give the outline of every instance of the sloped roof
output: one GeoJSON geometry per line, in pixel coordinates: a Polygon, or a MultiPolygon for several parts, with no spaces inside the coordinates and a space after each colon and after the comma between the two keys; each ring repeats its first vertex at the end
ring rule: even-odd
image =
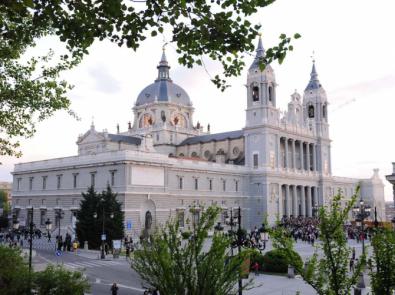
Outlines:
{"type": "Polygon", "coordinates": [[[238,131],[233,131],[221,133],[205,135],[192,137],[186,139],[182,142],[179,145],[179,146],[195,144],[200,143],[205,143],[213,141],[221,141],[229,139],[238,139],[243,137],[243,131],[241,130],[236,130],[238,131]]]}
{"type": "Polygon", "coordinates": [[[140,145],[141,143],[141,138],[131,136],[115,134],[108,134],[108,136],[111,141],[118,142],[123,142],[136,145],[140,145]]]}

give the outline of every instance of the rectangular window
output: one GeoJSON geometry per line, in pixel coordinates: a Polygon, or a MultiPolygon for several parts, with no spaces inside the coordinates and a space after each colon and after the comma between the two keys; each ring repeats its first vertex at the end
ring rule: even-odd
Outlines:
{"type": "Polygon", "coordinates": [[[213,184],[212,186],[213,183],[213,180],[211,179],[209,179],[209,189],[211,192],[213,188],[213,184]]]}
{"type": "Polygon", "coordinates": [[[258,154],[253,154],[253,168],[258,168],[258,154]]]}
{"type": "Polygon", "coordinates": [[[114,186],[115,184],[115,176],[116,170],[112,170],[110,171],[111,175],[111,186],[114,186]]]}
{"type": "Polygon", "coordinates": [[[238,192],[238,182],[236,179],[235,184],[235,191],[238,192]]]}
{"type": "Polygon", "coordinates": [[[181,177],[179,177],[179,189],[183,189],[183,178],[181,177]]]}
{"type": "Polygon", "coordinates": [[[194,178],[195,190],[198,190],[198,178],[194,178]]]}
{"type": "Polygon", "coordinates": [[[223,186],[223,191],[226,191],[226,180],[222,180],[223,186]]]}
{"type": "Polygon", "coordinates": [[[29,190],[31,191],[33,187],[33,181],[34,177],[30,177],[29,180],[29,190]]]}
{"type": "Polygon", "coordinates": [[[91,186],[94,187],[95,187],[95,177],[96,173],[94,172],[95,173],[91,173],[91,186]]]}
{"type": "Polygon", "coordinates": [[[46,217],[46,210],[41,210],[40,213],[40,225],[43,226],[45,225],[46,217]]]}
{"type": "Polygon", "coordinates": [[[73,188],[77,188],[77,184],[78,178],[79,173],[73,173],[73,188]]]}
{"type": "Polygon", "coordinates": [[[184,222],[185,216],[184,211],[180,210],[181,211],[177,211],[177,215],[178,219],[179,227],[184,227],[184,222]]]}
{"type": "Polygon", "coordinates": [[[63,175],[57,175],[57,189],[60,189],[61,188],[62,176],[63,175]]]}
{"type": "Polygon", "coordinates": [[[19,191],[20,190],[22,178],[18,178],[17,181],[17,190],[19,191]]]}
{"type": "Polygon", "coordinates": [[[44,206],[46,201],[46,200],[47,199],[42,199],[42,203],[41,201],[42,204],[40,204],[44,206]]]}
{"type": "Polygon", "coordinates": [[[46,189],[47,177],[48,176],[43,176],[42,179],[42,189],[45,190],[46,189]]]}
{"type": "Polygon", "coordinates": [[[32,205],[32,199],[30,199],[29,198],[28,203],[29,206],[32,205]]]}
{"type": "Polygon", "coordinates": [[[59,206],[60,202],[60,199],[58,197],[56,200],[56,206],[59,206]]]}
{"type": "Polygon", "coordinates": [[[195,209],[194,211],[193,209],[192,216],[192,221],[194,225],[197,225],[199,223],[200,217],[200,211],[195,209]]]}

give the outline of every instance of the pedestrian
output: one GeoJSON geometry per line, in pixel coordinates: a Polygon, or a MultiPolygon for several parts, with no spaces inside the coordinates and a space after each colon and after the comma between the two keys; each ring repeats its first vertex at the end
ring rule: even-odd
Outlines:
{"type": "Polygon", "coordinates": [[[355,259],[351,258],[349,264],[350,272],[354,272],[354,260],[355,259]]]}
{"type": "Polygon", "coordinates": [[[126,259],[130,258],[130,248],[128,244],[126,247],[126,259]]]}
{"type": "Polygon", "coordinates": [[[116,283],[114,282],[111,288],[112,295],[117,295],[118,293],[118,289],[119,289],[116,283]]]}
{"type": "Polygon", "coordinates": [[[353,246],[352,253],[352,259],[355,260],[356,256],[355,246],[354,248],[353,246]]]}
{"type": "Polygon", "coordinates": [[[48,243],[51,242],[51,235],[48,231],[48,243]]]}
{"type": "Polygon", "coordinates": [[[74,239],[73,246],[73,251],[75,255],[77,254],[78,244],[79,243],[75,240],[74,239]]]}

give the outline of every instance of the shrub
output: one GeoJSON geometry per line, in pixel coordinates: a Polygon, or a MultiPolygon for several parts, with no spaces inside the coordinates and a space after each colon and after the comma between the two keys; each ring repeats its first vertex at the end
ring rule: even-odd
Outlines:
{"type": "Polygon", "coordinates": [[[259,266],[259,271],[263,271],[264,257],[259,251],[255,250],[251,253],[250,259],[251,265],[251,270],[253,266],[256,262],[257,262],[259,266]]]}
{"type": "Polygon", "coordinates": [[[186,232],[182,232],[181,235],[184,240],[186,240],[190,238],[191,236],[191,232],[189,231],[184,231],[186,232]]]}
{"type": "MultiPolygon", "coordinates": [[[[263,257],[263,271],[269,272],[280,273],[287,273],[288,269],[289,260],[288,260],[284,251],[275,249],[276,250],[267,251],[263,257]]],[[[295,259],[300,260],[300,263],[302,263],[302,260],[299,255],[295,252],[294,251],[295,259]]]]}
{"type": "Polygon", "coordinates": [[[0,245],[0,294],[5,295],[13,295],[26,294],[28,291],[28,279],[29,275],[28,271],[28,267],[26,263],[22,258],[20,250],[3,246],[0,245]]]}
{"type": "Polygon", "coordinates": [[[34,281],[36,290],[38,295],[46,295],[50,294],[65,295],[71,294],[76,295],[82,295],[89,291],[90,286],[86,278],[84,278],[82,272],[76,272],[67,270],[61,266],[57,266],[49,265],[44,271],[38,272],[34,274],[35,276],[34,281]]]}

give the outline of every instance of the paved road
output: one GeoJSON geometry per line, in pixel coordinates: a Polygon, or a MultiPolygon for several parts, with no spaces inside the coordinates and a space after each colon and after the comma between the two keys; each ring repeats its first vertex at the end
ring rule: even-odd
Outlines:
{"type": "MultiPolygon", "coordinates": [[[[91,294],[100,295],[111,294],[110,287],[114,281],[120,286],[119,294],[124,295],[128,294],[133,295],[143,294],[142,283],[138,276],[130,267],[129,263],[123,258],[115,260],[110,259],[106,260],[99,260],[97,252],[82,251],[77,255],[70,253],[65,253],[60,257],[56,257],[54,253],[54,245],[46,243],[46,241],[35,241],[34,247],[37,251],[37,255],[34,260],[36,270],[43,268],[49,263],[58,264],[62,264],[67,268],[71,270],[80,270],[86,275],[91,284],[91,294]]],[[[255,279],[255,288],[245,293],[249,295],[274,294],[284,295],[282,294],[295,294],[297,290],[302,292],[302,294],[315,294],[315,292],[301,280],[295,279],[291,280],[284,277],[261,275],[255,279]]],[[[305,259],[312,255],[316,248],[304,242],[297,242],[295,246],[296,251],[305,259]]],[[[349,245],[356,248],[357,257],[361,252],[361,243],[350,240],[349,245]]],[[[273,249],[270,240],[267,245],[266,251],[273,249]]]]}
{"type": "Polygon", "coordinates": [[[96,254],[90,255],[93,257],[88,257],[89,255],[82,256],[71,253],[63,253],[62,256],[58,257],[54,254],[54,251],[43,249],[36,249],[37,254],[33,261],[36,270],[43,269],[48,263],[57,264],[61,264],[71,270],[78,270],[83,272],[89,280],[91,284],[91,294],[100,295],[111,294],[110,289],[113,282],[116,282],[120,288],[118,293],[121,295],[138,295],[143,294],[143,291],[141,281],[139,277],[130,267],[129,263],[125,260],[121,258],[116,260],[102,260],[95,258],[96,254]]]}

